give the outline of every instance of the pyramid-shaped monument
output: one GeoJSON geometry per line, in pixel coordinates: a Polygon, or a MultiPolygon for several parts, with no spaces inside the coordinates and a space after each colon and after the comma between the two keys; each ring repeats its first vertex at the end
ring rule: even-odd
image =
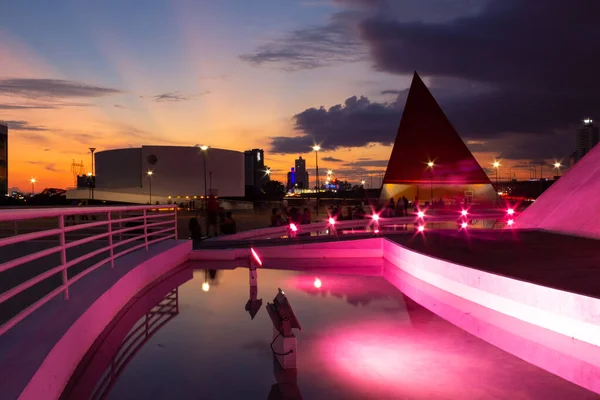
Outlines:
{"type": "Polygon", "coordinates": [[[597,145],[569,170],[518,217],[515,222],[515,228],[539,229],[569,235],[600,239],[600,207],[598,200],[600,193],[600,145],[597,145]]]}
{"type": "Polygon", "coordinates": [[[386,201],[390,198],[405,196],[411,200],[418,196],[420,201],[443,200],[463,201],[466,196],[471,201],[493,201],[496,195],[490,180],[454,128],[429,90],[415,71],[394,145],[383,182],[381,201],[386,201]],[[433,166],[428,165],[432,161],[433,166]]]}

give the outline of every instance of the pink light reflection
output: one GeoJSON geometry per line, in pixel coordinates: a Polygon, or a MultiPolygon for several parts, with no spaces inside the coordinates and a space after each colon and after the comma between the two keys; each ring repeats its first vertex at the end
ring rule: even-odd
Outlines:
{"type": "Polygon", "coordinates": [[[513,208],[508,208],[507,210],[507,214],[510,215],[514,215],[515,212],[513,208]]]}
{"type": "Polygon", "coordinates": [[[507,223],[508,226],[512,226],[514,224],[514,220],[513,219],[509,219],[507,222],[507,223]]]}
{"type": "Polygon", "coordinates": [[[372,218],[374,221],[378,221],[380,218],[378,214],[374,214],[373,213],[372,218]]]}
{"type": "Polygon", "coordinates": [[[462,217],[463,216],[467,216],[468,215],[468,211],[463,209],[461,212],[462,217]]]}
{"type": "Polygon", "coordinates": [[[313,282],[315,288],[320,289],[322,285],[322,281],[317,277],[316,279],[315,277],[314,284],[313,282]]]}
{"type": "Polygon", "coordinates": [[[289,227],[292,232],[297,232],[298,228],[297,227],[294,223],[290,223],[289,227]]]}
{"type": "Polygon", "coordinates": [[[419,232],[423,232],[425,230],[425,226],[423,225],[419,225],[417,229],[418,229],[419,232]]]}
{"type": "Polygon", "coordinates": [[[418,211],[417,215],[419,219],[420,217],[421,219],[424,218],[425,214],[423,211],[418,211]]]}
{"type": "Polygon", "coordinates": [[[336,220],[332,217],[330,217],[329,220],[329,224],[331,225],[335,225],[336,220]]]}
{"type": "Polygon", "coordinates": [[[253,256],[253,257],[257,263],[261,266],[262,266],[262,262],[260,258],[256,252],[252,247],[251,249],[250,249],[253,256]]]}
{"type": "Polygon", "coordinates": [[[461,226],[463,229],[467,229],[468,228],[468,224],[467,222],[463,222],[461,225],[461,226]]]}

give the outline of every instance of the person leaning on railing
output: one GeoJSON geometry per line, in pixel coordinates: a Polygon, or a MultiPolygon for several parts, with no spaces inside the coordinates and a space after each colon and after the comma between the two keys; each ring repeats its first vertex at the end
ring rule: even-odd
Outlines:
{"type": "Polygon", "coordinates": [[[202,239],[202,229],[200,224],[197,218],[195,217],[194,217],[190,219],[188,227],[189,227],[190,234],[190,238],[194,241],[198,241],[202,239]]]}

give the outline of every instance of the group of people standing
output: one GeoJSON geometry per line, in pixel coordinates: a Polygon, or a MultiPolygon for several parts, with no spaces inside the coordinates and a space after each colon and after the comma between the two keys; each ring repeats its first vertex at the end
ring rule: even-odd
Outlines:
{"type": "MultiPolygon", "coordinates": [[[[394,199],[395,198],[391,198],[382,213],[381,216],[385,218],[397,217],[408,216],[408,212],[410,204],[409,200],[405,196],[401,196],[396,203],[394,199]]],[[[415,197],[415,201],[413,203],[413,207],[416,211],[419,203],[417,197],[415,197]]]]}
{"type": "Polygon", "coordinates": [[[270,225],[271,227],[275,227],[287,225],[291,223],[298,224],[310,224],[312,221],[312,216],[311,212],[309,208],[303,208],[302,214],[298,208],[292,207],[290,208],[284,208],[283,210],[278,208],[273,208],[271,216],[270,225]]]}

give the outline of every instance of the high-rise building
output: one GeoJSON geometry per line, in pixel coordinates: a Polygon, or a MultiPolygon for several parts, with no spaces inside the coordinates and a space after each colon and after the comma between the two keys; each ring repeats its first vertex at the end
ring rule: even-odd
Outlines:
{"type": "Polygon", "coordinates": [[[309,189],[309,178],[308,174],[306,170],[306,160],[300,156],[295,162],[295,182],[298,188],[305,189],[309,189]]]}
{"type": "Polygon", "coordinates": [[[579,129],[577,133],[577,140],[576,147],[575,162],[581,160],[600,140],[600,133],[599,128],[595,126],[592,119],[587,118],[583,120],[582,126],[579,129]]]}
{"type": "Polygon", "coordinates": [[[0,123],[0,196],[5,196],[8,192],[8,126],[0,123]]]}
{"type": "Polygon", "coordinates": [[[246,192],[257,193],[270,179],[270,170],[264,163],[264,151],[261,149],[253,149],[244,152],[245,162],[245,180],[246,192]]]}

